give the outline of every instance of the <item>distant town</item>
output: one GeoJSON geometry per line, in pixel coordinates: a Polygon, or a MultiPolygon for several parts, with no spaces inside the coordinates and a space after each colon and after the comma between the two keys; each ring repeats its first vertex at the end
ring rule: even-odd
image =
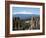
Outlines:
{"type": "Polygon", "coordinates": [[[18,17],[13,17],[13,31],[16,30],[36,30],[40,29],[40,16],[33,16],[31,17],[26,19],[22,19],[22,20],[18,17]]]}

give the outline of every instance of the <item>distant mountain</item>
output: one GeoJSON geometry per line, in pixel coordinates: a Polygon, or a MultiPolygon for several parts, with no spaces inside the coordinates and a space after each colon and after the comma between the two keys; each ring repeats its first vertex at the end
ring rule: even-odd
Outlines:
{"type": "Polygon", "coordinates": [[[22,20],[27,19],[32,17],[33,16],[38,17],[36,16],[40,16],[41,15],[31,14],[15,14],[17,15],[13,15],[13,17],[19,17],[21,21],[22,20]]]}

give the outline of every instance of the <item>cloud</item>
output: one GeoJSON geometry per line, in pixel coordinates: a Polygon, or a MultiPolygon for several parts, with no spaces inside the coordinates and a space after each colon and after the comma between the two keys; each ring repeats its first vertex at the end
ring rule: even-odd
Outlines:
{"type": "Polygon", "coordinates": [[[12,14],[32,14],[32,12],[15,12],[12,14]]]}
{"type": "Polygon", "coordinates": [[[40,15],[40,13],[31,12],[27,12],[26,11],[22,12],[15,12],[12,14],[33,14],[40,15]]]}

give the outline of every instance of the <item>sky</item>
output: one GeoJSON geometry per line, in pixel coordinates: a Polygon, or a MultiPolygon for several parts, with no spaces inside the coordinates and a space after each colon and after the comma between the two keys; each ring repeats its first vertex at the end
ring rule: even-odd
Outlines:
{"type": "Polygon", "coordinates": [[[40,13],[40,9],[39,8],[35,8],[25,7],[13,7],[12,10],[13,14],[35,14],[39,15],[40,13]]]}
{"type": "Polygon", "coordinates": [[[25,19],[29,18],[34,15],[40,15],[40,8],[35,8],[23,7],[14,7],[13,6],[12,11],[13,16],[20,17],[20,19],[25,19]]]}

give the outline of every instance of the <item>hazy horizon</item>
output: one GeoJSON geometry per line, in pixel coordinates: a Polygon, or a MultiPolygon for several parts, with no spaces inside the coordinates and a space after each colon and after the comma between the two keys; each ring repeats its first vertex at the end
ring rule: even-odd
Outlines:
{"type": "Polygon", "coordinates": [[[15,14],[17,15],[13,15],[13,17],[19,17],[21,19],[27,19],[32,17],[33,16],[38,17],[36,16],[40,16],[40,15],[28,14],[15,14]]]}

